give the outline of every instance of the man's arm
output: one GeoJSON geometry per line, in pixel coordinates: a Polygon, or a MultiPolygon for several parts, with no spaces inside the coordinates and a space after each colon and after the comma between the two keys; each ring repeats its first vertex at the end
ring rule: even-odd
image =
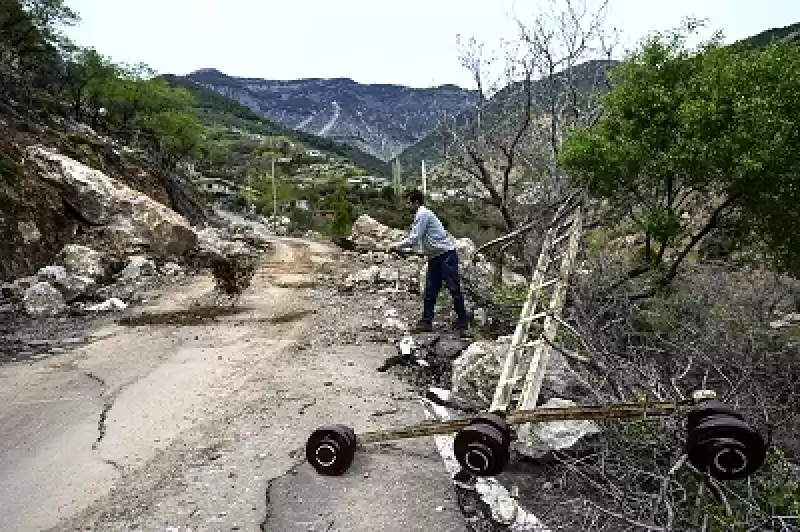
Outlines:
{"type": "Polygon", "coordinates": [[[409,236],[400,242],[393,245],[391,249],[397,249],[405,247],[411,247],[417,244],[427,228],[428,221],[428,217],[424,215],[426,213],[418,213],[415,217],[409,236]]]}

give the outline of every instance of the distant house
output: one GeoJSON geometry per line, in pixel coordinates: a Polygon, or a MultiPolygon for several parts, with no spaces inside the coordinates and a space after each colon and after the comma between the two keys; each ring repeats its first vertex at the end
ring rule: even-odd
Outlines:
{"type": "Polygon", "coordinates": [[[317,150],[309,150],[306,152],[309,157],[320,158],[324,158],[324,154],[321,151],[317,150]]]}
{"type": "Polygon", "coordinates": [[[203,177],[196,180],[198,187],[202,190],[215,194],[229,196],[235,196],[239,190],[239,186],[232,182],[224,179],[203,177]]]}
{"type": "Polygon", "coordinates": [[[309,204],[308,200],[302,199],[304,200],[296,200],[295,205],[296,208],[301,210],[308,211],[309,209],[309,204]]]}

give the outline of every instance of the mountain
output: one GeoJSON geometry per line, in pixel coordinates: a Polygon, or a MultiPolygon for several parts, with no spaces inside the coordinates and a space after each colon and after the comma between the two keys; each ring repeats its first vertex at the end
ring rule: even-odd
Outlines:
{"type": "Polygon", "coordinates": [[[213,125],[233,128],[248,134],[273,136],[278,135],[303,144],[309,148],[321,151],[348,159],[356,165],[374,175],[381,176],[388,176],[390,172],[388,165],[380,159],[351,146],[307,133],[292,130],[263,117],[244,105],[203,86],[185,77],[164,74],[164,78],[171,86],[185,88],[195,97],[198,116],[203,124],[209,126],[213,125]]]}
{"type": "MultiPolygon", "coordinates": [[[[559,92],[568,81],[577,87],[578,93],[585,96],[593,94],[608,87],[608,81],[605,74],[607,70],[614,67],[619,62],[611,60],[595,60],[577,65],[568,72],[560,72],[552,77],[533,81],[531,86],[534,115],[546,113],[545,102],[549,101],[548,94],[554,89],[559,92]]],[[[402,152],[398,157],[404,168],[418,169],[422,160],[432,164],[445,156],[452,134],[439,126],[429,134],[402,152]]],[[[503,120],[518,115],[525,104],[525,95],[521,81],[510,85],[497,92],[487,104],[483,113],[484,127],[489,130],[503,120]]],[[[462,136],[468,134],[463,129],[467,119],[471,114],[472,110],[466,110],[454,118],[456,130],[462,129],[462,136]]]]}
{"type": "Polygon", "coordinates": [[[389,160],[397,154],[429,133],[443,114],[458,114],[476,101],[477,94],[452,85],[421,89],[389,84],[361,84],[347,78],[280,81],[229,76],[215,69],[201,69],[184,77],[239,102],[258,114],[286,127],[354,146],[385,161],[389,160]]]}
{"type": "Polygon", "coordinates": [[[785,41],[800,44],[800,23],[796,23],[785,27],[770,29],[748,38],[742,40],[737,43],[748,47],[755,48],[763,46],[775,41],[785,41]]]}
{"type": "MultiPolygon", "coordinates": [[[[450,135],[440,128],[436,128],[430,133],[403,151],[398,157],[404,168],[419,168],[421,161],[434,162],[444,157],[448,147],[448,139],[450,135]]],[[[579,88],[583,91],[605,90],[608,86],[604,72],[619,63],[616,61],[590,61],[573,67],[572,74],[577,79],[579,88]]],[[[800,22],[781,28],[773,28],[734,43],[734,45],[742,45],[749,48],[757,48],[776,41],[785,41],[800,44],[800,22]]],[[[521,84],[514,84],[496,94],[485,111],[484,118],[492,119],[509,114],[509,109],[523,105],[521,84]]],[[[540,101],[548,87],[548,80],[540,80],[533,83],[534,101],[540,101]]],[[[462,127],[469,113],[468,109],[456,118],[456,127],[462,127]]],[[[555,76],[557,81],[564,77],[565,73],[560,73],[555,76]]]]}

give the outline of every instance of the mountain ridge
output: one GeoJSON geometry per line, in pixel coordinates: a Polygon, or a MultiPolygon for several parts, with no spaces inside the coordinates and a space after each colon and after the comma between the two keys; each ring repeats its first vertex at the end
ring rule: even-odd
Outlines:
{"type": "Polygon", "coordinates": [[[215,68],[204,68],[180,77],[197,83],[244,105],[256,113],[283,126],[353,146],[384,161],[390,160],[404,149],[425,136],[433,129],[443,113],[454,114],[468,108],[477,98],[476,93],[451,84],[427,88],[415,88],[393,84],[361,84],[349,78],[309,78],[297,80],[271,80],[256,78],[230,76],[215,68]]]}

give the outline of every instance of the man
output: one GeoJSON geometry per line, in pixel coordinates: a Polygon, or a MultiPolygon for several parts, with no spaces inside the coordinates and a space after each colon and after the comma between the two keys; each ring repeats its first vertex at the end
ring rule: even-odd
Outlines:
{"type": "Polygon", "coordinates": [[[460,284],[458,256],[442,224],[432,211],[423,205],[424,198],[422,193],[416,189],[409,192],[407,196],[410,206],[416,213],[409,237],[389,247],[391,251],[420,244],[423,252],[428,258],[428,265],[424,298],[423,313],[413,332],[427,332],[432,331],[434,308],[442,283],[446,285],[451,295],[457,318],[454,327],[464,335],[468,328],[468,319],[460,284]]]}

